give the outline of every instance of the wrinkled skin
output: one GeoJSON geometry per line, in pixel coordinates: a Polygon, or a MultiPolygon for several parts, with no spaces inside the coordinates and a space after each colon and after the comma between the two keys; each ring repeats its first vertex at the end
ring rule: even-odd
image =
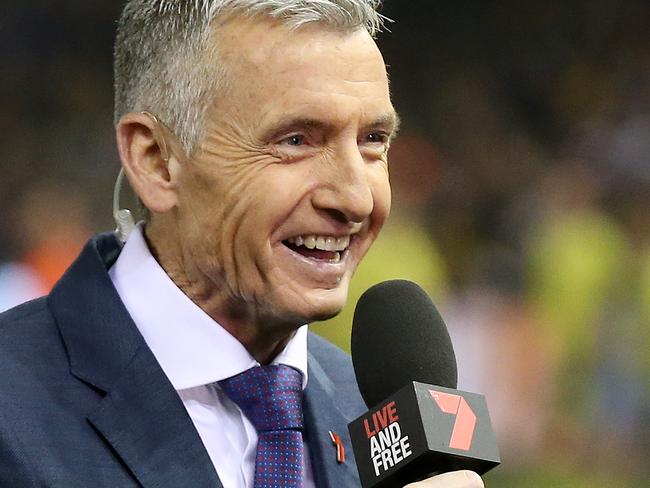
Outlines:
{"type": "MultiPolygon", "coordinates": [[[[207,112],[205,130],[198,149],[187,157],[170,136],[170,160],[163,162],[155,147],[155,131],[133,130],[134,136],[121,138],[121,153],[131,184],[153,215],[145,233],[155,256],[172,279],[194,302],[236,337],[261,363],[270,360],[301,324],[334,315],[345,305],[350,277],[382,227],[391,206],[386,152],[397,121],[391,102],[384,62],[373,40],[365,30],[346,34],[313,24],[292,31],[272,21],[232,19],[216,31],[220,59],[225,65],[230,87],[219,93],[207,112]],[[281,243],[288,238],[312,234],[338,237],[353,235],[350,245],[339,263],[304,258],[281,243]],[[129,148],[137,147],[140,141],[150,172],[141,178],[129,166],[129,148]]],[[[128,121],[146,120],[124,117],[122,133],[126,135],[128,121]]]]}

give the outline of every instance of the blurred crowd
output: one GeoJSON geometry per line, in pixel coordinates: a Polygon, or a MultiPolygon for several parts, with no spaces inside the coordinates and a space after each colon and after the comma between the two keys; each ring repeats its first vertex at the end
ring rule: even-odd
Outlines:
{"type": "MultiPolygon", "coordinates": [[[[650,7],[646,1],[466,1],[386,0],[384,14],[396,21],[379,40],[390,70],[394,102],[403,119],[402,133],[391,149],[390,166],[395,205],[388,225],[354,279],[349,306],[336,318],[313,328],[348,350],[351,319],[356,298],[373,283],[392,278],[409,278],[427,289],[449,326],[459,365],[459,388],[486,394],[502,451],[503,465],[486,477],[488,487],[646,487],[650,479],[650,62],[650,7]]],[[[112,184],[119,168],[112,127],[111,48],[119,2],[34,1],[8,4],[0,25],[0,55],[2,59],[0,127],[0,310],[47,292],[92,233],[111,229],[112,184]]]]}

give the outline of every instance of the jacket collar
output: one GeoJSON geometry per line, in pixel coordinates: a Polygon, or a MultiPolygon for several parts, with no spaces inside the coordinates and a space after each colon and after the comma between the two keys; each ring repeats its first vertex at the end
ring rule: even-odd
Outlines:
{"type": "Polygon", "coordinates": [[[107,273],[107,268],[115,261],[120,249],[117,239],[110,233],[91,239],[75,262],[57,284],[48,298],[48,303],[57,323],[69,356],[71,374],[105,394],[94,409],[88,413],[88,419],[105,441],[109,443],[143,487],[168,486],[184,486],[191,480],[192,487],[222,487],[206,451],[180,399],[144,341],[120,300],[107,273]]]}
{"type": "Polygon", "coordinates": [[[77,259],[54,287],[48,298],[48,304],[56,320],[69,355],[72,374],[104,392],[108,391],[123,371],[125,366],[145,344],[133,323],[113,286],[107,271],[119,254],[120,248],[117,240],[113,234],[100,234],[88,242],[77,259]]]}

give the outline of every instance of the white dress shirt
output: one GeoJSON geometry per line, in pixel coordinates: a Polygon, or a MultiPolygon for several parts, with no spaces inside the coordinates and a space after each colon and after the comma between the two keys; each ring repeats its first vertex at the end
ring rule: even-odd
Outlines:
{"type": "MultiPolygon", "coordinates": [[[[259,364],[239,342],[192,301],[177,287],[150,253],[139,225],[130,235],[121,253],[109,272],[112,281],[127,310],[165,373],[180,397],[200,437],[225,488],[253,488],[256,449],[258,436],[254,428],[238,407],[222,391],[216,382],[231,377],[259,364]]],[[[273,360],[274,364],[284,364],[298,369],[303,375],[303,390],[307,383],[307,325],[299,329],[280,354],[273,360]]],[[[305,488],[315,488],[307,445],[304,453],[305,467],[303,476],[305,488]]]]}

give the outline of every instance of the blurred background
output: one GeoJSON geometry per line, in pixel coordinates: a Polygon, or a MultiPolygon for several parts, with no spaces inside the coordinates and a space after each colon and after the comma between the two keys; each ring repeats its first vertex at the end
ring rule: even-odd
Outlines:
{"type": "MultiPolygon", "coordinates": [[[[372,284],[389,278],[409,278],[425,286],[448,324],[459,361],[459,388],[486,394],[502,451],[503,465],[486,476],[487,487],[637,487],[650,485],[650,52],[650,4],[644,0],[496,1],[386,0],[383,13],[396,21],[378,40],[390,69],[394,102],[403,119],[402,133],[391,150],[391,179],[394,191],[394,210],[387,227],[356,276],[349,305],[338,318],[313,328],[349,351],[349,330],[355,301],[372,284]]],[[[0,310],[47,292],[92,233],[114,228],[111,217],[112,186],[119,167],[112,126],[112,46],[115,24],[122,2],[74,0],[3,1],[0,35],[0,310]]]]}

